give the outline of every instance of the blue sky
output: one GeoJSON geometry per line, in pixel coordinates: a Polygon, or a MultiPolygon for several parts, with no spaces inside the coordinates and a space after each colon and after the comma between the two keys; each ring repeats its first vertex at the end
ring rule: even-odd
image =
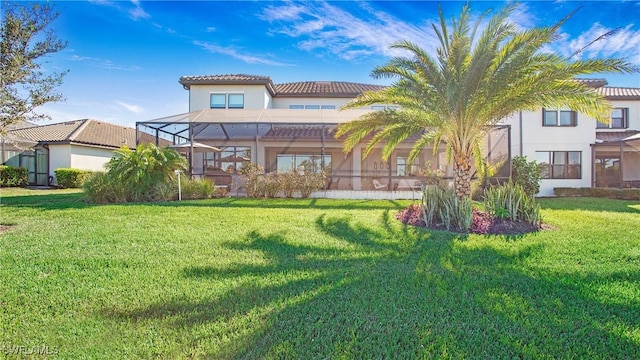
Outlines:
{"type": "MultiPolygon", "coordinates": [[[[393,54],[388,45],[399,39],[409,39],[432,51],[436,43],[431,26],[437,19],[437,1],[309,1],[305,2],[229,1],[202,1],[182,2],[160,1],[97,1],[50,1],[61,14],[53,26],[59,37],[69,43],[66,49],[48,58],[44,68],[51,70],[70,70],[61,89],[66,98],[65,102],[47,105],[41,109],[53,117],[53,122],[90,118],[131,126],[136,122],[188,112],[188,93],[178,82],[180,76],[241,73],[270,76],[275,83],[315,80],[334,80],[381,84],[386,81],[372,79],[369,74],[374,66],[384,64],[393,54]]],[[[568,56],[607,31],[620,27],[616,34],[592,45],[581,55],[585,57],[623,57],[640,66],[640,1],[523,1],[510,19],[523,28],[553,24],[575,9],[581,7],[562,29],[562,37],[549,49],[568,56]]],[[[611,86],[640,87],[640,74],[614,76],[600,74],[595,77],[607,77],[611,86]]],[[[471,1],[472,11],[476,15],[489,8],[499,9],[505,2],[471,1]]],[[[441,1],[444,12],[449,18],[459,15],[463,2],[441,1]]]]}

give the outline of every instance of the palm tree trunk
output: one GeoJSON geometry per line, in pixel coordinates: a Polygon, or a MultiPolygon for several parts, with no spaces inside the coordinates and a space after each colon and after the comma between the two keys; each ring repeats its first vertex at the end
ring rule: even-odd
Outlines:
{"type": "Polygon", "coordinates": [[[456,195],[460,199],[471,196],[471,156],[467,155],[454,155],[454,187],[456,195]]]}

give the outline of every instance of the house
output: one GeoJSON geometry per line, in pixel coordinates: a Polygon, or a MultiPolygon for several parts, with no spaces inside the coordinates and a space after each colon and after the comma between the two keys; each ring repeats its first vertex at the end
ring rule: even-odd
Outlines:
{"type": "Polygon", "coordinates": [[[28,171],[28,180],[30,185],[50,185],[55,184],[55,175],[54,171],[58,168],[73,168],[96,171],[104,170],[104,165],[111,159],[114,151],[124,145],[135,148],[136,142],[136,133],[135,129],[90,119],[72,121],[38,126],[30,126],[9,130],[7,135],[29,140],[33,142],[29,149],[24,149],[7,154],[3,162],[7,165],[25,167],[28,171]]]}
{"type": "MultiPolygon", "coordinates": [[[[192,176],[206,176],[213,171],[235,172],[250,161],[260,164],[267,172],[297,169],[324,170],[328,175],[327,189],[351,191],[345,195],[340,192],[325,193],[326,196],[357,196],[356,192],[371,191],[367,197],[385,190],[395,193],[392,197],[414,197],[413,192],[424,179],[424,172],[438,172],[451,181],[452,170],[442,146],[435,155],[432,149],[425,149],[413,163],[406,162],[412,139],[399,145],[387,160],[383,160],[379,148],[364,157],[364,143],[357,146],[346,155],[342,150],[342,141],[333,137],[338,124],[355,119],[368,112],[395,108],[394,104],[376,104],[367,108],[338,111],[340,107],[364,91],[377,90],[383,86],[336,81],[310,81],[276,84],[267,76],[238,75],[184,76],[178,81],[189,93],[189,113],[136,123],[138,132],[150,135],[158,141],[170,141],[174,143],[200,143],[221,148],[222,152],[190,152],[192,176]]],[[[541,109],[537,111],[521,112],[504,119],[486,138],[484,146],[485,158],[489,163],[503,165],[498,177],[507,178],[510,173],[509,160],[515,155],[524,155],[543,164],[545,177],[539,196],[553,195],[553,187],[636,186],[640,178],[640,147],[636,136],[640,131],[640,89],[609,88],[603,79],[582,79],[586,84],[603,93],[614,107],[611,124],[605,126],[590,118],[567,109],[541,109]]]]}

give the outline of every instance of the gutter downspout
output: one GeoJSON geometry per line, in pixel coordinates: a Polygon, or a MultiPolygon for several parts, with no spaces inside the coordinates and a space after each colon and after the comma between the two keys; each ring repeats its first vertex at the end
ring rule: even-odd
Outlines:
{"type": "Polygon", "coordinates": [[[523,132],[522,128],[523,124],[523,115],[522,111],[519,111],[519,155],[522,156],[523,156],[523,132]]]}

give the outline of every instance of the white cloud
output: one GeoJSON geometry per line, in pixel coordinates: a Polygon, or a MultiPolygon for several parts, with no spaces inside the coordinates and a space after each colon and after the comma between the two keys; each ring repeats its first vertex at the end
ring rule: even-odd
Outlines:
{"type": "Polygon", "coordinates": [[[127,10],[127,11],[129,15],[132,19],[137,21],[139,19],[147,19],[151,17],[142,7],[139,1],[140,0],[131,0],[131,3],[135,6],[132,8],[127,10]]]}
{"type": "Polygon", "coordinates": [[[427,51],[435,49],[433,45],[437,40],[430,28],[423,28],[400,20],[384,12],[376,11],[365,3],[361,3],[360,7],[367,15],[360,18],[342,9],[327,2],[309,2],[299,5],[288,3],[268,7],[259,17],[280,27],[272,29],[270,33],[280,33],[295,38],[302,38],[298,45],[301,49],[309,51],[325,51],[347,60],[351,60],[376,53],[392,56],[399,55],[398,51],[388,47],[393,43],[400,40],[407,40],[421,44],[427,44],[427,51]]]}
{"type": "Polygon", "coordinates": [[[134,65],[123,65],[114,63],[112,60],[93,57],[84,56],[80,56],[76,54],[72,54],[67,60],[85,62],[91,66],[110,70],[133,71],[141,70],[141,67],[134,65]]]}
{"type": "Polygon", "coordinates": [[[229,56],[233,58],[244,62],[250,64],[260,64],[274,66],[291,66],[288,64],[272,60],[271,60],[263,56],[246,54],[240,52],[236,49],[232,47],[224,47],[214,44],[203,42],[194,39],[193,44],[198,46],[210,52],[229,56]]]}
{"type": "Polygon", "coordinates": [[[564,56],[570,56],[580,50],[581,58],[599,58],[620,57],[625,58],[636,65],[640,65],[640,30],[633,30],[631,24],[619,29],[614,33],[594,42],[592,42],[605,34],[614,30],[599,23],[594,23],[590,29],[573,38],[563,34],[563,38],[553,45],[553,50],[564,56]]]}
{"type": "Polygon", "coordinates": [[[211,26],[209,27],[208,27],[204,30],[207,32],[215,32],[217,30],[216,27],[211,26]]]}
{"type": "Polygon", "coordinates": [[[138,105],[130,104],[120,101],[116,100],[115,103],[120,106],[124,108],[128,111],[133,113],[137,115],[143,114],[145,113],[144,109],[140,106],[138,105]]]}
{"type": "Polygon", "coordinates": [[[280,6],[270,6],[266,8],[263,14],[259,15],[261,19],[269,21],[280,20],[296,20],[300,19],[300,14],[306,10],[303,6],[295,5],[291,3],[287,3],[286,5],[280,6]]]}

